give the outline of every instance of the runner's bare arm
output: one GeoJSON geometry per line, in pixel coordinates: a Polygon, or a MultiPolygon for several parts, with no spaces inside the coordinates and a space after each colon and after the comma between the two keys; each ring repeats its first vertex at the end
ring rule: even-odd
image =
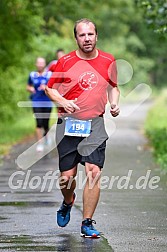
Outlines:
{"type": "Polygon", "coordinates": [[[111,108],[110,112],[113,117],[115,117],[119,115],[120,111],[118,104],[119,102],[120,92],[117,86],[116,87],[112,87],[111,84],[108,88],[108,99],[111,106],[111,108]]]}
{"type": "Polygon", "coordinates": [[[47,86],[46,85],[45,91],[46,95],[54,102],[59,106],[64,108],[67,113],[72,113],[76,111],[74,110],[80,110],[80,108],[74,103],[78,100],[76,99],[72,100],[68,100],[61,96],[59,92],[56,89],[50,88],[47,86]]]}
{"type": "Polygon", "coordinates": [[[36,92],[34,87],[31,85],[27,84],[26,90],[33,94],[34,93],[36,92]]]}

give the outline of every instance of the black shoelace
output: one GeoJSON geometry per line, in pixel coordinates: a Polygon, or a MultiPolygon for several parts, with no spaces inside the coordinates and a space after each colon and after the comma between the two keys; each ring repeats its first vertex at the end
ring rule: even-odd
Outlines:
{"type": "Polygon", "coordinates": [[[57,211],[65,218],[68,210],[69,208],[70,206],[71,208],[71,204],[68,205],[64,203],[63,204],[60,210],[57,211]]]}
{"type": "Polygon", "coordinates": [[[83,224],[87,226],[91,227],[91,229],[94,229],[93,224],[96,224],[96,221],[91,219],[87,219],[83,221],[83,224]]]}

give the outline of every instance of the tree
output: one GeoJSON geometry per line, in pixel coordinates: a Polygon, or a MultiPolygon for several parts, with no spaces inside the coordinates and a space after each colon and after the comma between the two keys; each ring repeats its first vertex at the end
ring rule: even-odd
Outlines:
{"type": "Polygon", "coordinates": [[[20,65],[20,59],[26,52],[31,50],[31,44],[32,38],[36,35],[40,34],[40,27],[43,23],[41,6],[39,2],[35,0],[31,1],[25,0],[26,1],[18,0],[2,0],[0,3],[0,38],[1,44],[0,55],[1,69],[5,70],[8,67],[12,65],[20,65]]]}
{"type": "Polygon", "coordinates": [[[136,0],[137,6],[141,7],[142,8],[144,13],[145,19],[149,27],[150,27],[156,32],[162,34],[166,34],[167,32],[167,4],[166,0],[136,0]]]}
{"type": "Polygon", "coordinates": [[[29,71],[33,69],[35,58],[40,55],[47,58],[48,62],[54,55],[56,48],[62,47],[67,51],[75,49],[75,42],[73,36],[73,25],[76,20],[84,17],[92,19],[97,25],[99,34],[98,43],[98,47],[103,50],[114,54],[115,57],[127,60],[131,63],[135,70],[132,85],[137,85],[140,81],[148,83],[150,75],[155,85],[159,85],[166,82],[167,75],[166,68],[166,44],[158,34],[166,35],[166,10],[167,8],[165,0],[136,0],[137,6],[133,0],[104,0],[69,0],[71,1],[62,0],[0,0],[0,40],[1,44],[0,53],[0,87],[2,90],[0,93],[0,105],[1,109],[0,114],[1,118],[13,118],[17,119],[16,114],[17,110],[17,101],[23,99],[27,96],[24,85],[29,71]],[[144,11],[147,22],[156,32],[148,28],[143,21],[143,11],[144,11]]]}

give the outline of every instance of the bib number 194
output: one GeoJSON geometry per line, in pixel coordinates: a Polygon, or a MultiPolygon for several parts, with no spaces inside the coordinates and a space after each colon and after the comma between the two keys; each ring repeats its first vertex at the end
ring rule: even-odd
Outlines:
{"type": "Polygon", "coordinates": [[[77,124],[73,123],[72,126],[72,130],[75,131],[75,130],[78,131],[84,131],[85,127],[85,126],[84,122],[83,124],[75,123],[77,124]]]}
{"type": "Polygon", "coordinates": [[[64,135],[70,136],[74,136],[87,137],[90,135],[91,129],[91,120],[80,120],[69,117],[65,119],[65,131],[64,135]]]}

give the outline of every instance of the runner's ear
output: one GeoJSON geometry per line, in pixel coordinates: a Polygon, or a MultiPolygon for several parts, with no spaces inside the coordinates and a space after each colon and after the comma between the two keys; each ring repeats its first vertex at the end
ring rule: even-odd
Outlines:
{"type": "Polygon", "coordinates": [[[96,42],[98,39],[98,34],[96,34],[96,42]]]}

